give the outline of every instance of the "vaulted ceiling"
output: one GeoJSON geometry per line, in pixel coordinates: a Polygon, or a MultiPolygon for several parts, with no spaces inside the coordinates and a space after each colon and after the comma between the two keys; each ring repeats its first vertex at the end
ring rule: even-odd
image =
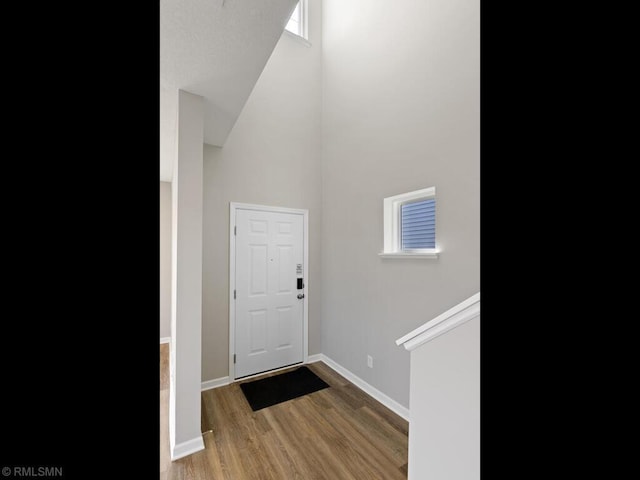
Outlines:
{"type": "Polygon", "coordinates": [[[204,142],[216,146],[223,146],[253,88],[278,41],[298,0],[160,0],[160,180],[171,182],[175,147],[178,90],[181,89],[204,97],[204,142]]]}

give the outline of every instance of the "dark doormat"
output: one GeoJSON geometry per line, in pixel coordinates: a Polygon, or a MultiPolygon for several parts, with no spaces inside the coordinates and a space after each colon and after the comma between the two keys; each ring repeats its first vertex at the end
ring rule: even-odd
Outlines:
{"type": "Polygon", "coordinates": [[[242,390],[253,411],[255,411],[311,393],[324,389],[330,386],[305,366],[303,366],[293,371],[245,383],[239,384],[242,390]]]}

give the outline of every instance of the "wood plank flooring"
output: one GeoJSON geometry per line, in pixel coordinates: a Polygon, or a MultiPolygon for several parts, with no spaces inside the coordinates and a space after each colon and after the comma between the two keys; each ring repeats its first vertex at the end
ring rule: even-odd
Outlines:
{"type": "MultiPolygon", "coordinates": [[[[226,479],[230,480],[259,479],[285,480],[294,479],[360,480],[365,479],[407,479],[408,423],[321,362],[306,365],[329,384],[329,388],[255,412],[252,411],[241,390],[238,383],[202,392],[202,427],[205,450],[175,461],[170,462],[168,440],[168,382],[161,382],[161,414],[160,479],[165,480],[182,479],[226,479]]],[[[168,355],[168,345],[161,345],[161,365],[168,367],[168,361],[162,359],[163,354],[168,355]]]]}

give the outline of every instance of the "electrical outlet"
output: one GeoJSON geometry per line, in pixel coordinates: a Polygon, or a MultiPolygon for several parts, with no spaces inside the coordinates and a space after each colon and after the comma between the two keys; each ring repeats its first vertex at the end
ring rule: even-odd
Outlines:
{"type": "Polygon", "coordinates": [[[368,355],[367,356],[367,365],[369,368],[373,368],[373,360],[372,356],[368,355]]]}

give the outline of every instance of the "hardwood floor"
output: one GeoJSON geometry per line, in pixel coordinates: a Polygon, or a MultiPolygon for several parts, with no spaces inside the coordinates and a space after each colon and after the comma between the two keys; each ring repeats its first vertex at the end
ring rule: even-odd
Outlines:
{"type": "MultiPolygon", "coordinates": [[[[202,392],[202,429],[206,449],[171,463],[169,455],[168,424],[168,381],[160,393],[161,411],[161,455],[160,476],[161,480],[186,479],[227,479],[231,480],[258,479],[288,480],[328,479],[407,479],[408,423],[321,362],[306,365],[329,384],[329,388],[255,412],[252,411],[241,390],[238,383],[202,392]]],[[[168,362],[161,359],[161,365],[168,367],[168,362]]]]}
{"type": "Polygon", "coordinates": [[[169,343],[160,344],[160,390],[169,389],[169,343]]]}

